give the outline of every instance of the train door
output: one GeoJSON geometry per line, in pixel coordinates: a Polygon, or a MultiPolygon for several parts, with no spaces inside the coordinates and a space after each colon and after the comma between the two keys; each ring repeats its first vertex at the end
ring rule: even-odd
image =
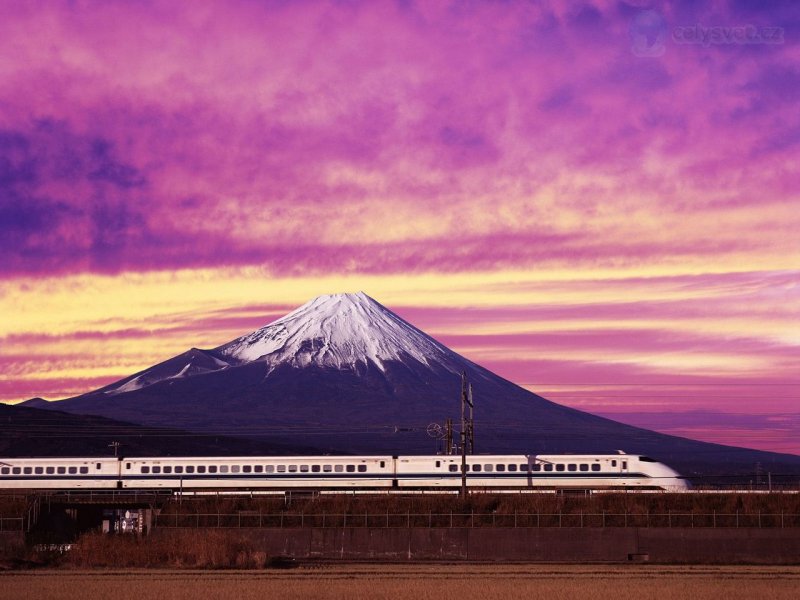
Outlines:
{"type": "Polygon", "coordinates": [[[527,488],[533,488],[532,480],[532,476],[534,465],[536,461],[536,457],[531,455],[526,455],[527,461],[527,488]]]}

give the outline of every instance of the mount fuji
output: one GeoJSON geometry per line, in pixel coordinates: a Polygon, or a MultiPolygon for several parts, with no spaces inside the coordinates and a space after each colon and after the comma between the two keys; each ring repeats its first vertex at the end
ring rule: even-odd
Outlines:
{"type": "Polygon", "coordinates": [[[462,371],[466,374],[474,389],[476,450],[481,453],[610,452],[623,448],[628,453],[649,453],[689,474],[750,474],[757,463],[776,472],[800,473],[800,457],[704,443],[637,428],[555,404],[500,377],[452,351],[363,293],[322,295],[260,329],[212,349],[193,349],[88,394],[50,403],[48,407],[67,412],[102,416],[134,423],[222,435],[266,439],[273,443],[320,448],[324,452],[373,453],[432,453],[437,443],[425,433],[428,424],[458,417],[462,371]]]}

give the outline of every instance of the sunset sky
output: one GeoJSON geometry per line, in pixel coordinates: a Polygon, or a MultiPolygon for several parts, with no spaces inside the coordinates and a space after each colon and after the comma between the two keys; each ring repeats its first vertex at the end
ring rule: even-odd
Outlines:
{"type": "Polygon", "coordinates": [[[598,2],[358,1],[76,2],[0,2],[0,401],[16,402],[35,396],[58,399],[94,389],[188,349],[214,347],[271,321],[319,294],[362,290],[466,357],[554,401],[645,427],[699,439],[800,454],[800,5],[796,2],[598,2]]]}

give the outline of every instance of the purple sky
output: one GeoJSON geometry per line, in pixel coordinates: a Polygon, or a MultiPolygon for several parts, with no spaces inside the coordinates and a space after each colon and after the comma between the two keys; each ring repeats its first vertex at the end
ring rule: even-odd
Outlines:
{"type": "Polygon", "coordinates": [[[800,7],[794,2],[305,2],[75,2],[5,2],[0,23],[0,305],[0,400],[16,401],[35,395],[58,398],[95,388],[193,346],[215,346],[263,324],[317,294],[361,289],[468,357],[554,400],[645,426],[700,438],[800,453],[800,313],[800,167],[800,7]]]}

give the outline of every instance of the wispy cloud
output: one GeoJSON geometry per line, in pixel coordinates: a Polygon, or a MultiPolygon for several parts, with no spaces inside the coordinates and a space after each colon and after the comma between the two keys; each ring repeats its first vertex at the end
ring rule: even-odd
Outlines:
{"type": "MultiPolygon", "coordinates": [[[[799,74],[791,45],[708,48],[672,44],[661,57],[648,59],[631,52],[629,30],[638,10],[626,6],[487,4],[428,6],[371,3],[214,5],[186,12],[166,3],[15,7],[3,24],[4,121],[1,127],[4,271],[9,274],[85,271],[107,272],[261,264],[277,273],[328,271],[404,272],[632,262],[741,260],[742,255],[780,264],[788,247],[796,253],[794,195],[800,181],[793,164],[799,124],[791,99],[799,74]]],[[[666,28],[699,21],[751,22],[753,13],[732,6],[719,13],[666,5],[661,13],[666,28]]],[[[792,22],[793,11],[756,15],[781,27],[792,22]]]]}
{"type": "MultiPolygon", "coordinates": [[[[797,324],[800,214],[797,210],[800,70],[796,43],[800,13],[795,4],[699,3],[555,2],[209,2],[191,6],[156,1],[133,3],[19,3],[6,7],[0,29],[0,306],[9,318],[0,332],[0,399],[78,392],[193,346],[213,346],[256,327],[317,293],[363,288],[426,330],[515,381],[587,382],[794,381],[800,342],[797,324]],[[686,39],[686,32],[749,28],[780,33],[780,39],[686,39]]],[[[719,401],[700,389],[693,400],[717,410],[719,401]]]]}

